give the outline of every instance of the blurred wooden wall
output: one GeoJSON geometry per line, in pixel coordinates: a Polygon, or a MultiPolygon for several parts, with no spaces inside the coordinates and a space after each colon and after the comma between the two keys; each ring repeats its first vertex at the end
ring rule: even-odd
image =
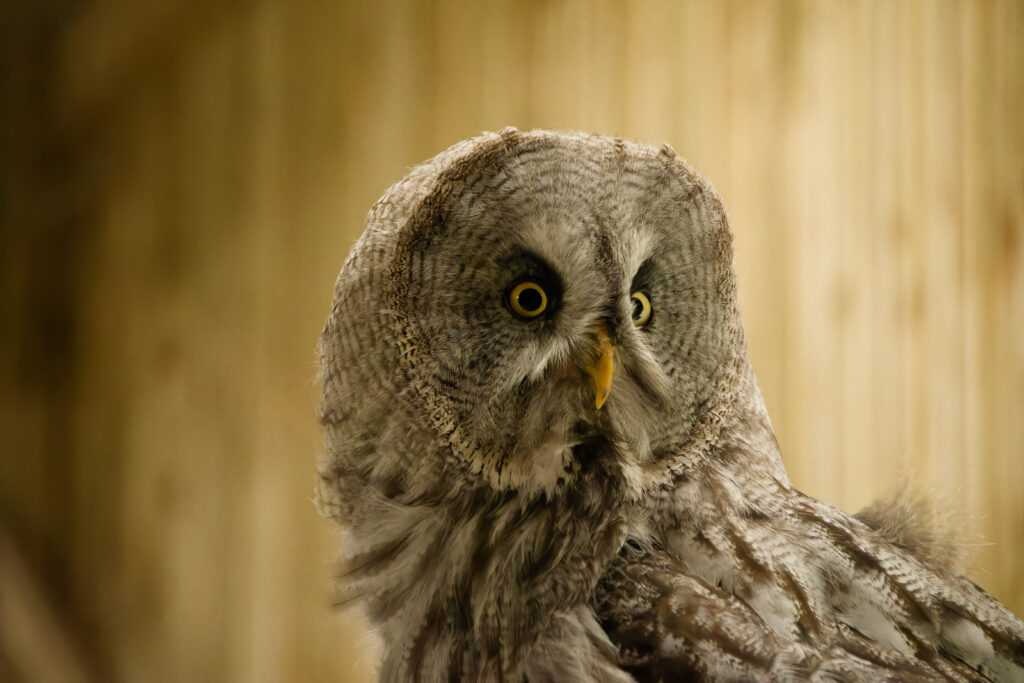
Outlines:
{"type": "Polygon", "coordinates": [[[34,680],[55,662],[12,646],[39,632],[61,631],[71,661],[101,680],[198,681],[370,680],[374,653],[357,613],[329,609],[336,532],[316,516],[309,500],[317,451],[315,346],[337,272],[373,201],[411,166],[464,137],[505,126],[579,129],[672,144],[720,189],[735,228],[741,300],[754,362],[795,484],[849,511],[894,488],[899,477],[949,494],[980,545],[970,576],[1021,614],[1024,608],[1024,246],[1024,4],[1015,1],[711,2],[575,0],[394,2],[283,0],[131,3],[101,0],[4,10],[0,177],[2,223],[0,383],[0,597],[26,575],[35,577],[40,601],[0,609],[0,674],[34,680]]]}

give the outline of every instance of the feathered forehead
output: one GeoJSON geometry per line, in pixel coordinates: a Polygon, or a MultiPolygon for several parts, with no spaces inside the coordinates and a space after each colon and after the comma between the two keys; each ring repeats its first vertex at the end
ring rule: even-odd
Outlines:
{"type": "MultiPolygon", "coordinates": [[[[522,133],[512,128],[461,142],[426,163],[388,193],[394,193],[406,181],[417,180],[412,197],[406,197],[406,214],[401,221],[390,221],[393,250],[387,275],[389,299],[396,304],[403,300],[414,256],[446,232],[448,214],[454,211],[469,217],[497,204],[535,222],[580,207],[573,217],[579,221],[593,220],[593,234],[614,225],[617,238],[604,246],[619,253],[599,255],[633,269],[657,251],[668,250],[684,259],[678,266],[686,270],[698,262],[731,289],[732,275],[731,234],[722,204],[713,188],[666,145],[659,148],[602,136],[538,131],[522,133]],[[645,224],[671,225],[678,229],[662,230],[655,240],[645,224]]],[[[543,242],[552,231],[541,229],[531,232],[527,221],[517,238],[525,244],[543,242]]]]}

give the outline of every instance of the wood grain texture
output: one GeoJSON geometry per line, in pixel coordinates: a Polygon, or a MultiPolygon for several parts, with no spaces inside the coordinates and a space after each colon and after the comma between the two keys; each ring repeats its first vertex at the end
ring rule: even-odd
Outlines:
{"type": "Polygon", "coordinates": [[[100,1],[16,16],[4,25],[3,110],[0,391],[0,521],[18,541],[46,592],[81,636],[104,680],[371,680],[375,655],[357,613],[329,609],[336,537],[309,504],[317,451],[315,345],[338,269],[374,200],[408,168],[461,138],[507,126],[576,129],[671,145],[719,188],[735,229],[741,304],[753,359],[792,479],[801,490],[850,511],[895,488],[899,478],[946,493],[978,547],[970,576],[1019,614],[1024,612],[1024,495],[1024,14],[1020,2],[760,2],[589,1],[318,3],[313,0],[134,4],[100,1]]]}

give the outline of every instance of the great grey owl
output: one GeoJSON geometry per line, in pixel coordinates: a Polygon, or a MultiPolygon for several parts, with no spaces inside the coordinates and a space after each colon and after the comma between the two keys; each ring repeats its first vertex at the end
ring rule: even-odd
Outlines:
{"type": "Polygon", "coordinates": [[[509,129],[461,142],[421,165],[387,191],[370,212],[366,229],[342,268],[321,343],[325,453],[319,465],[318,502],[322,513],[342,523],[348,591],[362,599],[386,646],[380,677],[386,681],[878,680],[1024,680],[1024,623],[982,590],[944,567],[942,555],[915,541],[913,523],[891,508],[851,517],[791,487],[748,357],[736,299],[730,228],[715,190],[667,147],[656,148],[605,137],[509,129]]]}

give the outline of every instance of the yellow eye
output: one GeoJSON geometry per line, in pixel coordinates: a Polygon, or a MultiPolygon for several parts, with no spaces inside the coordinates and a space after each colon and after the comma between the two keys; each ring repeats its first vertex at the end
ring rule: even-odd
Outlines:
{"type": "Polygon", "coordinates": [[[548,303],[547,295],[544,289],[537,283],[530,281],[525,281],[516,285],[509,294],[509,307],[519,316],[527,319],[539,316],[546,310],[548,303]]]}
{"type": "Polygon", "coordinates": [[[631,294],[631,317],[635,326],[640,327],[644,326],[650,319],[652,312],[652,307],[649,299],[642,291],[638,291],[631,294]]]}

